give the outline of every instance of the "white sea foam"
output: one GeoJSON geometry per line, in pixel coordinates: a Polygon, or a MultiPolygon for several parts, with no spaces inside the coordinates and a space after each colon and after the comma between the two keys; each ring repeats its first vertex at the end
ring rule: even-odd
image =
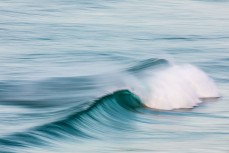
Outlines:
{"type": "Polygon", "coordinates": [[[208,77],[206,73],[194,66],[189,64],[183,65],[173,65],[166,69],[161,70],[156,73],[148,80],[147,79],[148,89],[147,96],[145,95],[142,97],[145,103],[145,105],[151,108],[166,110],[176,109],[183,108],[191,108],[198,105],[198,103],[201,103],[201,98],[210,98],[219,97],[219,94],[217,88],[212,79],[208,77]]]}

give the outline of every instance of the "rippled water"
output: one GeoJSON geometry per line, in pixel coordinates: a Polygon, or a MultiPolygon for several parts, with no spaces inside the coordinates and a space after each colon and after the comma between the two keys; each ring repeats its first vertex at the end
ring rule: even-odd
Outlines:
{"type": "Polygon", "coordinates": [[[74,1],[46,0],[35,1],[21,0],[1,0],[0,6],[0,153],[52,153],[63,152],[67,153],[84,152],[133,152],[142,153],[151,152],[170,153],[185,152],[224,153],[229,152],[229,77],[229,1],[225,0],[214,1],[210,0],[193,0],[175,1],[163,0],[132,1],[78,0],[74,1]]]}

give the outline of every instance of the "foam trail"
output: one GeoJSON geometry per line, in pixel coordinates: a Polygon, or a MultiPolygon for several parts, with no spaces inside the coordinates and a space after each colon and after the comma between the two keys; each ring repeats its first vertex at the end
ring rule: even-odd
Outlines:
{"type": "Polygon", "coordinates": [[[207,76],[207,74],[198,68],[194,66],[189,64],[183,65],[173,65],[166,69],[159,71],[150,78],[147,82],[149,85],[149,95],[142,97],[145,102],[145,105],[151,108],[166,110],[176,109],[183,108],[191,108],[197,105],[202,102],[200,98],[210,98],[219,97],[219,94],[217,88],[212,79],[207,76]]]}

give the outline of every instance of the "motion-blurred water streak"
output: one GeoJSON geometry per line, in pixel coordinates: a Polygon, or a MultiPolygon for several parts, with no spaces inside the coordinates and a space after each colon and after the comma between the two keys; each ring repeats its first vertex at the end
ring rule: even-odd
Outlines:
{"type": "Polygon", "coordinates": [[[144,153],[148,152],[169,153],[187,152],[222,153],[228,152],[229,134],[229,77],[229,1],[225,0],[214,1],[210,0],[172,0],[148,0],[144,1],[136,0],[115,1],[97,0],[90,1],[78,0],[45,0],[36,1],[22,0],[1,0],[0,5],[0,153],[69,153],[96,152],[100,153],[115,152],[129,152],[144,153]]]}

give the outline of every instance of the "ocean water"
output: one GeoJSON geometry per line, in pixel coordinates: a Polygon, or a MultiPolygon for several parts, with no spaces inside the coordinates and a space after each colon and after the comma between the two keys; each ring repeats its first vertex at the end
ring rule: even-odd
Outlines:
{"type": "Polygon", "coordinates": [[[42,0],[38,1],[20,0],[0,0],[0,153],[124,153],[128,152],[135,153],[194,153],[198,152],[209,153],[229,153],[229,0],[214,0],[148,0],[144,1],[136,0],[64,0],[42,0]]]}

